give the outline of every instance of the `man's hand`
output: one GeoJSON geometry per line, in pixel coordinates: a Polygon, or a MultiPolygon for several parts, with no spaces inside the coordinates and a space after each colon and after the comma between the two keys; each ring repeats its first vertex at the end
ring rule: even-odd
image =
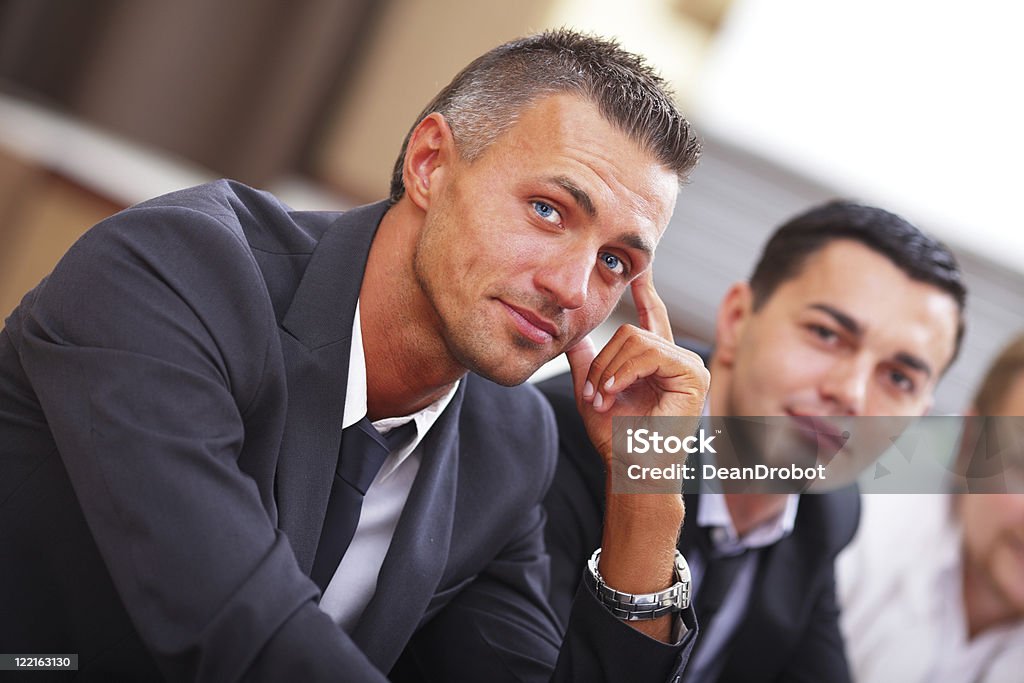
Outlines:
{"type": "Polygon", "coordinates": [[[699,355],[674,344],[666,307],[654,288],[652,271],[648,271],[633,281],[632,292],[638,310],[639,326],[622,325],[598,355],[591,339],[587,338],[565,352],[571,369],[577,404],[592,442],[608,466],[612,457],[612,418],[616,416],[701,416],[710,376],[699,355]]]}
{"type": "MultiPolygon", "coordinates": [[[[630,593],[650,593],[666,589],[673,581],[673,558],[684,511],[682,496],[673,494],[612,493],[612,418],[616,416],[700,416],[711,377],[698,355],[674,345],[666,307],[654,289],[653,275],[650,270],[633,282],[632,291],[639,316],[639,327],[628,325],[621,327],[601,352],[597,354],[592,342],[587,338],[567,352],[572,374],[577,404],[592,442],[605,461],[608,477],[600,572],[608,586],[630,593]]],[[[628,622],[631,626],[656,639],[669,643],[672,623],[670,616],[651,621],[628,622]]]]}

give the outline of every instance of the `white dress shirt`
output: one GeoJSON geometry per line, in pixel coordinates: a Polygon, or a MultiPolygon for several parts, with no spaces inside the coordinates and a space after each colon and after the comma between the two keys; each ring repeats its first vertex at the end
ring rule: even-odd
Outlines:
{"type": "MultiPolygon", "coordinates": [[[[409,416],[386,418],[372,423],[381,434],[412,421],[416,424],[416,435],[407,444],[389,454],[365,495],[354,535],[320,601],[320,608],[329,615],[347,632],[351,633],[375,592],[379,573],[420,466],[421,454],[417,446],[450,402],[458,387],[457,381],[448,393],[427,407],[409,416]]],[[[354,317],[344,412],[341,429],[351,426],[367,415],[367,389],[366,366],[361,333],[360,312],[358,302],[354,317]]]]}
{"type": "Polygon", "coordinates": [[[969,640],[962,598],[961,529],[951,506],[951,497],[943,494],[867,494],[863,496],[862,517],[856,539],[839,557],[837,568],[838,591],[842,610],[841,622],[851,669],[857,683],[926,683],[1015,683],[1024,680],[1024,623],[992,628],[969,640]]]}

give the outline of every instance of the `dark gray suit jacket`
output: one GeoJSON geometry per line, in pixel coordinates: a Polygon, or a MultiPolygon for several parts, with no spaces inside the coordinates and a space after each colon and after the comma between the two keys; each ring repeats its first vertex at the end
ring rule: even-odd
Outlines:
{"type": "Polygon", "coordinates": [[[470,375],[424,441],[422,465],[380,573],[378,590],[350,637],[317,608],[318,590],[309,577],[338,458],[353,315],[371,240],[388,205],[380,203],[343,213],[293,212],[266,194],[226,180],[147,201],[106,220],[87,233],[7,320],[0,345],[0,653],[78,653],[81,672],[102,679],[369,681],[398,680],[666,680],[681,668],[690,647],[658,644],[616,620],[587,592],[577,601],[565,637],[546,601],[549,561],[543,550],[541,498],[554,474],[557,436],[550,410],[531,387],[507,389],[470,375]]]}
{"type": "MultiPolygon", "coordinates": [[[[793,533],[767,548],[759,550],[753,592],[742,622],[731,638],[717,679],[720,683],[764,681],[819,683],[841,683],[850,679],[838,623],[839,612],[835,594],[834,558],[853,538],[859,519],[859,494],[854,486],[830,493],[801,496],[793,533]]],[[[560,454],[555,479],[543,503],[548,515],[546,538],[552,561],[551,604],[560,616],[570,613],[579,580],[577,567],[600,541],[604,502],[605,478],[602,460],[591,444],[577,410],[569,375],[564,373],[538,385],[554,409],[559,428],[560,454]]],[[[687,513],[678,548],[686,556],[696,552],[698,494],[685,496],[687,513]]]]}

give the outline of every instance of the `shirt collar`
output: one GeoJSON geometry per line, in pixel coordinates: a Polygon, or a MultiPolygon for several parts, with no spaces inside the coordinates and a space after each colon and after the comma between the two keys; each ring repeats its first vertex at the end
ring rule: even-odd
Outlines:
{"type": "Polygon", "coordinates": [[[359,302],[357,301],[354,317],[351,336],[349,366],[342,427],[344,429],[354,424],[367,415],[367,388],[365,358],[362,341],[359,302]]]}
{"type": "Polygon", "coordinates": [[[713,493],[701,493],[697,514],[697,524],[702,527],[711,529],[711,537],[717,549],[726,554],[737,554],[743,550],[762,548],[776,543],[793,531],[799,503],[799,494],[787,494],[784,509],[775,517],[762,523],[740,538],[737,533],[723,494],[713,493]]]}

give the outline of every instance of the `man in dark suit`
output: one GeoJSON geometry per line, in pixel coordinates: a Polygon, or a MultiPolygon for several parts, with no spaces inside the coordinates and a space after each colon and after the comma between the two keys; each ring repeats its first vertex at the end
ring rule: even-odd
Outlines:
{"type": "Polygon", "coordinates": [[[561,30],[504,45],[476,60],[428,105],[406,138],[387,201],[339,214],[292,211],[267,194],[226,181],[174,193],[128,209],[91,229],[6,321],[0,345],[0,652],[76,653],[80,672],[93,679],[248,680],[670,680],[683,667],[695,633],[682,569],[672,560],[683,504],[664,496],[633,497],[630,507],[609,506],[601,567],[563,630],[546,604],[547,570],[540,503],[556,463],[556,433],[550,410],[532,387],[516,387],[547,359],[567,351],[581,385],[610,362],[633,364],[644,380],[619,382],[604,404],[583,406],[594,434],[609,433],[615,395],[631,396],[631,410],[699,415],[708,376],[700,360],[670,344],[666,313],[651,284],[649,263],[699,145],[657,77],[640,59],[603,40],[561,30]],[[583,340],[629,287],[648,308],[638,327],[622,331],[629,344],[596,352],[583,340]],[[673,598],[665,609],[613,612],[607,586],[639,595],[664,592],[673,598]],[[647,515],[660,520],[636,531],[647,515]]]}
{"type": "MultiPolygon", "coordinates": [[[[731,286],[718,312],[707,414],[714,416],[783,416],[800,430],[821,416],[920,415],[928,410],[936,382],[955,357],[962,335],[965,292],[956,262],[948,250],[899,217],[880,209],[835,201],[813,209],[781,226],[770,238],[749,282],[731,286]]],[[[817,495],[774,492],[704,492],[686,496],[687,515],[679,546],[692,568],[700,635],[684,681],[841,681],[850,679],[837,623],[833,560],[855,533],[859,512],[858,495],[853,488],[817,495]]],[[[559,427],[561,455],[555,478],[545,502],[548,518],[546,536],[553,563],[552,603],[558,613],[567,614],[579,580],[572,571],[599,537],[605,490],[604,471],[583,429],[568,379],[563,375],[539,385],[554,408],[559,427]]]]}

